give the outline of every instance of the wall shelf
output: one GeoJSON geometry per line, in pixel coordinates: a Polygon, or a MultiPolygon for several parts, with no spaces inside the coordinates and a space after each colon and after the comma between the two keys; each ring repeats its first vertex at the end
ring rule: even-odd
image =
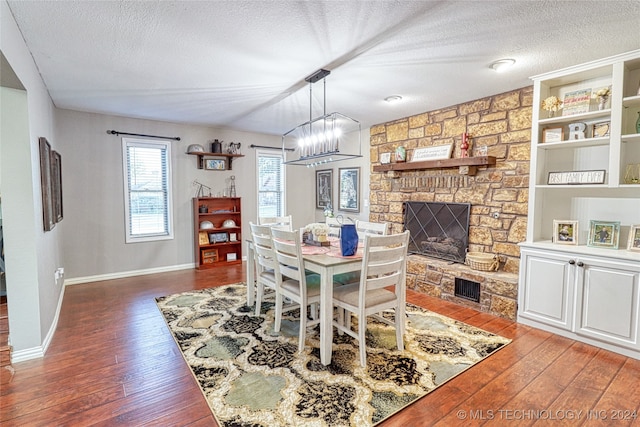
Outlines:
{"type": "Polygon", "coordinates": [[[478,156],[474,157],[447,159],[423,161],[383,164],[373,166],[373,172],[399,171],[428,169],[451,168],[466,166],[482,166],[495,165],[496,161],[496,157],[492,156],[478,156]]]}
{"type": "Polygon", "coordinates": [[[188,153],[186,154],[198,156],[197,163],[198,169],[204,169],[204,163],[205,157],[218,158],[224,158],[228,167],[224,170],[232,170],[232,159],[240,157],[244,157],[244,155],[238,154],[219,153],[201,152],[194,152],[192,153],[188,153]]]}

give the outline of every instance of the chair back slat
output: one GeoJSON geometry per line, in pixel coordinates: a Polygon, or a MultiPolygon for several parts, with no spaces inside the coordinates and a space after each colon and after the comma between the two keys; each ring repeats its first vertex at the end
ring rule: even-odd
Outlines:
{"type": "Polygon", "coordinates": [[[367,292],[378,289],[390,286],[395,286],[396,295],[400,296],[404,291],[406,276],[406,260],[409,237],[409,230],[399,234],[383,236],[379,236],[369,235],[365,236],[363,263],[363,270],[361,274],[360,295],[360,303],[364,304],[367,292]]]}
{"type": "Polygon", "coordinates": [[[381,223],[372,222],[357,220],[355,222],[356,229],[358,233],[359,238],[363,240],[366,235],[389,235],[389,224],[385,222],[381,223]]]}
{"type": "Polygon", "coordinates": [[[282,275],[290,278],[299,281],[301,285],[301,296],[303,289],[306,293],[306,280],[299,231],[290,231],[278,229],[272,229],[273,241],[275,256],[279,265],[279,270],[282,275]]]}
{"type": "Polygon", "coordinates": [[[284,229],[285,230],[292,231],[292,215],[287,216],[265,217],[260,217],[257,222],[261,225],[266,225],[272,228],[284,229]]]}
{"type": "Polygon", "coordinates": [[[275,255],[273,247],[271,232],[271,228],[267,226],[262,226],[251,223],[250,224],[256,264],[264,269],[273,269],[277,268],[275,255]]]}

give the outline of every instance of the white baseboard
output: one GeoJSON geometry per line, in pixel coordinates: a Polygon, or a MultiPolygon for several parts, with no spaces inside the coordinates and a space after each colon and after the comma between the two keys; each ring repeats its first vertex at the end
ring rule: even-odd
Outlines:
{"type": "Polygon", "coordinates": [[[194,263],[190,263],[186,264],[172,266],[153,268],[140,270],[136,270],[99,275],[71,278],[73,279],[64,279],[64,286],[108,280],[131,277],[152,274],[174,271],[196,268],[194,263]]]}
{"type": "Polygon", "coordinates": [[[44,357],[44,351],[42,346],[40,346],[31,348],[12,352],[11,362],[14,363],[25,361],[33,359],[40,358],[44,357]]]}
{"type": "Polygon", "coordinates": [[[54,336],[57,326],[64,296],[64,288],[63,288],[58,301],[54,318],[45,338],[41,346],[39,346],[23,350],[13,351],[11,357],[11,362],[15,363],[43,357],[54,336]]]}

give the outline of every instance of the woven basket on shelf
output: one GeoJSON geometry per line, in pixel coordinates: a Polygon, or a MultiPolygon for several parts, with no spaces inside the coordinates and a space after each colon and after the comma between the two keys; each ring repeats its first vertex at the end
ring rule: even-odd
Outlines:
{"type": "Polygon", "coordinates": [[[466,256],[466,264],[473,269],[483,271],[497,271],[499,267],[498,255],[480,252],[468,252],[466,256]]]}

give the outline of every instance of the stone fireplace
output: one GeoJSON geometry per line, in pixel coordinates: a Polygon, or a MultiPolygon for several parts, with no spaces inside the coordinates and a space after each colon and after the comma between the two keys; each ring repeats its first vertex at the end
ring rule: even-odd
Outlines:
{"type": "Polygon", "coordinates": [[[370,220],[391,223],[392,232],[402,232],[405,226],[405,202],[466,204],[470,205],[468,243],[469,250],[497,254],[500,260],[499,272],[474,270],[464,264],[413,253],[409,257],[407,286],[411,289],[513,320],[516,316],[519,251],[518,243],[526,239],[526,231],[529,172],[532,86],[521,89],[377,125],[371,127],[370,144],[371,171],[370,186],[370,220]],[[471,141],[469,156],[481,156],[480,152],[486,150],[486,155],[495,157],[495,163],[476,167],[436,167],[395,170],[381,172],[373,169],[380,164],[380,154],[393,153],[398,146],[405,147],[409,162],[414,149],[449,144],[454,144],[452,158],[461,158],[460,145],[464,132],[469,134],[471,141]],[[480,283],[479,303],[454,295],[456,279],[480,283]]]}

